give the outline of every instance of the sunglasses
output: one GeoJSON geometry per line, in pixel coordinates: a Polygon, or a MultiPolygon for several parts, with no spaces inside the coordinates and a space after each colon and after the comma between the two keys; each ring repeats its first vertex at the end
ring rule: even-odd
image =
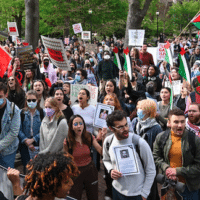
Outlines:
{"type": "Polygon", "coordinates": [[[14,81],[16,79],[8,79],[8,81],[14,81]]]}
{"type": "Polygon", "coordinates": [[[76,122],[72,125],[77,126],[79,125],[77,124],[82,125],[83,125],[83,122],[76,122]]]}
{"type": "Polygon", "coordinates": [[[76,75],[81,75],[81,73],[76,73],[76,75]]]}
{"type": "Polygon", "coordinates": [[[36,99],[27,99],[27,102],[31,103],[29,102],[33,101],[31,102],[36,102],[36,99]]]}

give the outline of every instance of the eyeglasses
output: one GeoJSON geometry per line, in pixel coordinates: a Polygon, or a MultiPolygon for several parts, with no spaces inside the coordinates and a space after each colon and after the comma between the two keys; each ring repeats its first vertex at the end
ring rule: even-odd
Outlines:
{"type": "Polygon", "coordinates": [[[115,127],[111,127],[113,128],[120,131],[123,130],[123,129],[128,127],[128,126],[127,122],[124,126],[115,127]]]}
{"type": "Polygon", "coordinates": [[[36,99],[27,99],[27,102],[31,103],[29,102],[33,101],[31,102],[36,102],[36,99]]]}
{"type": "Polygon", "coordinates": [[[77,126],[79,125],[77,124],[82,125],[83,125],[83,122],[76,122],[72,125],[77,126]]]}
{"type": "Polygon", "coordinates": [[[81,73],[76,73],[76,75],[81,75],[81,73]]]}
{"type": "Polygon", "coordinates": [[[8,81],[14,81],[16,79],[8,79],[8,81]]]}

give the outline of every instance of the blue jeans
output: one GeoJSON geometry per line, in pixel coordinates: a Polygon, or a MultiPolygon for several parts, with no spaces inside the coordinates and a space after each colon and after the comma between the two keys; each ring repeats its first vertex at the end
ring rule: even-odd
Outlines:
{"type": "Polygon", "coordinates": [[[113,198],[111,199],[116,200],[142,200],[142,199],[141,195],[135,196],[125,196],[120,193],[113,187],[112,186],[113,198]]]}
{"type": "Polygon", "coordinates": [[[199,196],[199,190],[192,191],[190,192],[187,187],[186,185],[185,190],[182,194],[181,192],[180,194],[183,198],[185,200],[198,200],[199,196]]]}
{"type": "Polygon", "coordinates": [[[16,155],[16,150],[14,153],[4,156],[0,155],[0,165],[2,165],[4,167],[8,168],[9,167],[14,168],[15,157],[16,155]]]}

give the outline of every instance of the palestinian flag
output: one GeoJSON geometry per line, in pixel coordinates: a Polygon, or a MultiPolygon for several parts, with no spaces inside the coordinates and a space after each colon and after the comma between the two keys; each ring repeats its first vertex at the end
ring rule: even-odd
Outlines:
{"type": "Polygon", "coordinates": [[[181,48],[181,51],[178,56],[179,58],[180,64],[179,69],[179,73],[184,79],[190,83],[191,83],[190,75],[188,67],[187,62],[184,55],[186,53],[184,49],[185,48],[181,48]]]}
{"type": "Polygon", "coordinates": [[[199,30],[196,36],[197,40],[199,38],[200,32],[199,30]]]}
{"type": "Polygon", "coordinates": [[[115,46],[114,50],[113,48],[114,56],[114,62],[116,65],[117,67],[118,65],[119,70],[122,70],[121,64],[118,53],[118,48],[115,46]]]}
{"type": "Polygon", "coordinates": [[[130,59],[128,46],[125,50],[124,48],[124,57],[125,59],[124,68],[128,74],[131,81],[132,79],[132,69],[130,59]]]}
{"type": "Polygon", "coordinates": [[[196,15],[191,21],[191,24],[192,22],[194,26],[195,25],[199,30],[200,28],[200,12],[198,15],[197,13],[197,17],[196,15]]]}
{"type": "Polygon", "coordinates": [[[165,57],[165,61],[169,63],[171,66],[172,68],[173,66],[173,60],[171,51],[170,46],[170,44],[167,40],[167,44],[165,45],[164,46],[166,54],[165,57]]]}

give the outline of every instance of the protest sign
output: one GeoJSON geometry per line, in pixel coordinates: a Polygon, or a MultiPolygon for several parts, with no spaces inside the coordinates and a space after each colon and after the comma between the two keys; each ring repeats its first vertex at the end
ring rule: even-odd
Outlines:
{"type": "Polygon", "coordinates": [[[85,40],[90,40],[91,38],[91,32],[89,31],[82,31],[82,35],[81,33],[82,37],[82,39],[85,40]]]}
{"type": "MultiPolygon", "coordinates": [[[[182,85],[180,80],[176,80],[178,81],[172,81],[173,93],[175,95],[179,95],[181,91],[181,85],[182,85]]],[[[165,87],[167,87],[171,88],[171,84],[170,81],[166,81],[165,83],[165,87]]]]}
{"type": "Polygon", "coordinates": [[[8,54],[1,46],[0,49],[0,76],[2,79],[4,75],[10,62],[12,58],[10,54],[8,54]]]}
{"type": "Polygon", "coordinates": [[[85,51],[86,52],[95,51],[93,52],[97,53],[97,45],[95,44],[86,44],[85,51]]]}
{"type": "Polygon", "coordinates": [[[147,52],[151,53],[153,57],[154,63],[156,66],[157,64],[157,52],[158,48],[156,47],[147,47],[147,52]]]}
{"type": "Polygon", "coordinates": [[[16,22],[7,22],[8,30],[8,31],[10,34],[10,36],[19,36],[16,22]]]}
{"type": "Polygon", "coordinates": [[[67,46],[68,45],[70,40],[68,39],[70,38],[65,38],[64,42],[67,46]]]}
{"type": "Polygon", "coordinates": [[[144,41],[145,30],[139,30],[129,29],[129,46],[142,46],[144,41]]]}
{"type": "Polygon", "coordinates": [[[64,47],[62,40],[58,39],[49,38],[44,36],[41,36],[43,43],[48,52],[49,57],[54,65],[60,68],[61,69],[71,71],[71,69],[69,65],[69,60],[68,60],[65,52],[64,47]]]}
{"type": "MultiPolygon", "coordinates": [[[[13,191],[12,184],[8,178],[7,175],[7,169],[0,165],[0,191],[2,191],[5,197],[10,200],[14,200],[13,195],[13,191]]],[[[22,188],[23,186],[25,176],[20,174],[20,184],[22,188]]]]}
{"type": "Polygon", "coordinates": [[[157,60],[161,61],[164,60],[165,60],[165,56],[166,54],[164,46],[167,44],[165,43],[159,43],[157,49],[158,47],[157,54],[157,60]]]}
{"type": "Polygon", "coordinates": [[[79,24],[75,24],[71,25],[73,26],[73,29],[75,34],[80,33],[83,31],[82,28],[82,27],[81,23],[77,23],[79,24]]]}
{"type": "Polygon", "coordinates": [[[24,68],[30,67],[32,66],[34,61],[33,54],[33,50],[32,45],[28,45],[30,46],[21,47],[17,47],[16,49],[16,53],[17,57],[19,57],[22,64],[23,64],[24,68]]]}
{"type": "Polygon", "coordinates": [[[97,102],[98,92],[98,87],[88,85],[76,84],[71,84],[70,92],[70,96],[71,104],[73,105],[78,99],[78,95],[79,91],[83,88],[87,89],[90,93],[90,99],[88,103],[91,105],[96,106],[97,102]]]}

